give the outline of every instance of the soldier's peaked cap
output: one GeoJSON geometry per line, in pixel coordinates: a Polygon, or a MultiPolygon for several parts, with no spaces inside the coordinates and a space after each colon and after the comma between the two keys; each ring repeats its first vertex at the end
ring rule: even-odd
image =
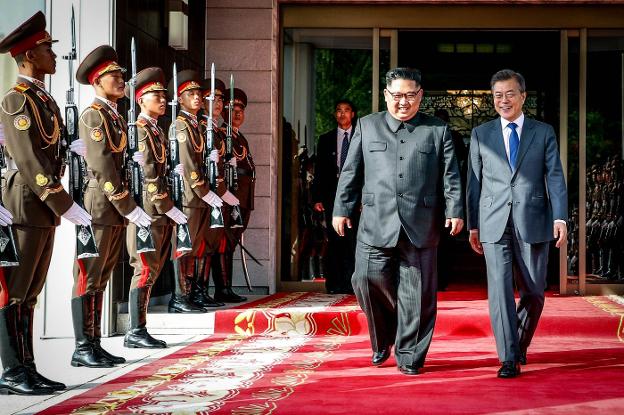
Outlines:
{"type": "MultiPolygon", "coordinates": [[[[137,73],[136,78],[135,95],[134,99],[138,101],[140,97],[149,92],[166,91],[164,86],[165,80],[164,73],[162,69],[158,67],[148,67],[137,73]]],[[[126,85],[125,92],[126,97],[130,98],[129,93],[129,87],[126,85]]]]}
{"type": "MultiPolygon", "coordinates": [[[[242,89],[238,88],[234,88],[234,105],[241,105],[244,109],[247,105],[248,100],[246,94],[242,89]]],[[[230,96],[230,89],[227,89],[224,93],[224,100],[226,103],[229,102],[230,96]]]]}
{"type": "Polygon", "coordinates": [[[97,78],[107,73],[119,70],[125,73],[125,69],[118,64],[118,56],[114,48],[108,45],[103,45],[96,48],[85,57],[77,69],[76,76],[77,81],[82,84],[93,84],[97,78]]]}
{"type": "MultiPolygon", "coordinates": [[[[184,92],[188,90],[201,89],[198,71],[188,69],[178,72],[177,77],[177,95],[180,96],[184,92]]],[[[174,77],[169,82],[167,90],[170,98],[173,98],[174,94],[174,77]]]]}
{"type": "Polygon", "coordinates": [[[45,29],[46,25],[46,20],[44,15],[40,10],[9,34],[0,41],[0,53],[6,53],[10,51],[12,58],[45,43],[51,43],[56,42],[45,29]]]}
{"type": "MultiPolygon", "coordinates": [[[[212,92],[210,91],[211,85],[211,80],[212,79],[208,78],[203,80],[201,84],[203,91],[203,95],[206,96],[210,94],[212,92]]],[[[217,78],[215,78],[215,94],[217,89],[219,91],[223,94],[226,90],[225,83],[221,80],[217,78]]]]}

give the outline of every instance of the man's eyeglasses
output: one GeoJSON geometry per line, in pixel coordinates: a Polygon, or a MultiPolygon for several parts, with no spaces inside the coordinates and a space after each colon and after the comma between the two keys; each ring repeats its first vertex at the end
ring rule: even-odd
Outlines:
{"type": "Polygon", "coordinates": [[[423,88],[420,88],[416,91],[405,93],[403,93],[393,92],[387,89],[385,91],[392,97],[394,101],[399,102],[403,98],[405,98],[408,102],[412,102],[416,101],[418,94],[422,89],[423,88]]]}
{"type": "Polygon", "coordinates": [[[521,95],[522,94],[518,91],[509,91],[505,93],[497,92],[493,93],[493,96],[495,100],[501,100],[504,98],[509,99],[507,100],[512,100],[521,95]]]}

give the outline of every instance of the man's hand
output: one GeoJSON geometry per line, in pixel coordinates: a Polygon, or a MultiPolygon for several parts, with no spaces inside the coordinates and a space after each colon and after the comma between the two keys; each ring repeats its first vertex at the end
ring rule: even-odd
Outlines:
{"type": "Polygon", "coordinates": [[[554,225],[554,236],[557,240],[556,245],[557,248],[560,248],[562,244],[563,244],[567,237],[567,224],[560,222],[555,222],[554,225]]]}
{"type": "Polygon", "coordinates": [[[474,229],[470,230],[469,240],[471,247],[477,254],[482,255],[483,255],[483,248],[481,243],[479,239],[479,230],[477,229],[474,229]]]}
{"type": "Polygon", "coordinates": [[[450,235],[454,236],[460,233],[463,228],[464,224],[464,223],[463,219],[459,218],[447,218],[445,222],[445,226],[446,228],[451,227],[450,234],[450,235]]]}
{"type": "Polygon", "coordinates": [[[319,212],[324,212],[325,210],[323,204],[324,203],[319,202],[317,203],[315,203],[313,207],[314,211],[319,212]]]}
{"type": "Polygon", "coordinates": [[[332,224],[334,229],[338,235],[342,237],[345,233],[344,234],[345,224],[349,229],[353,227],[352,226],[351,220],[347,217],[341,216],[334,216],[332,220],[332,224]]]}

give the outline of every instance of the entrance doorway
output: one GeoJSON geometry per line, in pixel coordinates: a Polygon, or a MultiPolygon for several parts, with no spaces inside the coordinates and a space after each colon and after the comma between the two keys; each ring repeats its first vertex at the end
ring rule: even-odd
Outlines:
{"type": "MultiPolygon", "coordinates": [[[[560,55],[560,31],[470,31],[347,29],[285,29],[283,49],[283,87],[282,106],[285,126],[281,144],[282,163],[281,170],[282,207],[281,252],[281,284],[299,289],[323,290],[323,262],[327,253],[323,250],[324,232],[331,232],[330,226],[315,219],[310,204],[309,186],[315,169],[323,167],[313,164],[318,136],[335,126],[333,102],[346,98],[356,103],[359,117],[385,108],[383,97],[385,71],[395,66],[408,66],[422,70],[425,96],[420,110],[431,115],[448,116],[448,122],[455,135],[456,151],[465,178],[471,128],[496,117],[489,91],[489,77],[499,69],[510,68],[522,73],[527,81],[528,95],[525,107],[526,115],[558,127],[560,55]]],[[[471,252],[466,231],[456,238],[443,238],[439,251],[439,271],[441,283],[474,282],[485,284],[485,268],[483,258],[471,252]]],[[[548,281],[555,285],[559,282],[558,253],[553,249],[548,281]]]]}

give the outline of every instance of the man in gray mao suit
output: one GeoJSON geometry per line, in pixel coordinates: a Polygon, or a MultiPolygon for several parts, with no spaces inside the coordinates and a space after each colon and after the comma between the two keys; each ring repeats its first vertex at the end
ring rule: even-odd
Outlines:
{"type": "Polygon", "coordinates": [[[344,236],[344,226],[351,227],[350,218],[362,203],[362,209],[357,238],[355,265],[352,284],[359,303],[366,314],[373,352],[372,365],[381,365],[389,356],[393,344],[398,368],[403,374],[416,375],[423,366],[433,333],[436,311],[437,273],[436,267],[437,247],[442,226],[450,227],[451,235],[459,233],[463,226],[463,197],[458,166],[449,129],[440,119],[418,112],[423,94],[420,71],[404,68],[395,68],[387,73],[384,94],[388,110],[366,116],[358,121],[339,180],[333,213],[333,226],[340,236],[344,236]]]}
{"type": "Polygon", "coordinates": [[[526,95],[525,80],[520,74],[511,70],[502,70],[493,75],[491,82],[494,106],[500,117],[477,127],[472,131],[467,190],[468,226],[470,233],[470,243],[474,251],[485,256],[487,270],[489,310],[499,358],[502,364],[497,377],[512,378],[520,375],[520,364],[526,364],[526,353],[538,323],[544,304],[549,243],[556,238],[558,248],[566,238],[567,192],[554,131],[550,125],[525,117],[522,110],[526,95]],[[520,294],[520,300],[517,309],[514,297],[514,278],[520,294]]]}

